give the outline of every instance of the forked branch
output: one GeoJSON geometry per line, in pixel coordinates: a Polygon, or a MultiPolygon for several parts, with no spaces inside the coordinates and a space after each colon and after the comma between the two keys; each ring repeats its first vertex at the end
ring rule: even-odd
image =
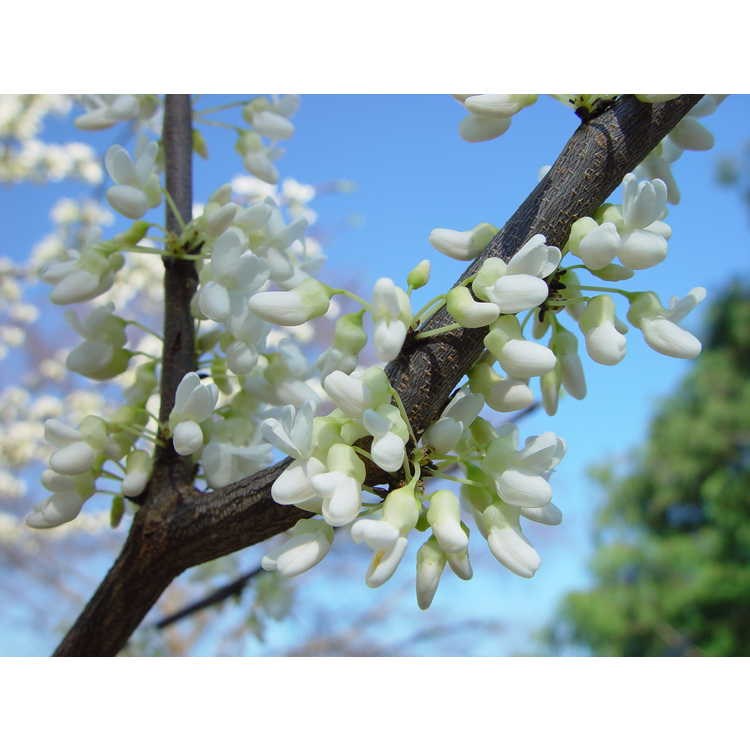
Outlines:
{"type": "MultiPolygon", "coordinates": [[[[286,460],[212,493],[200,493],[189,485],[189,464],[165,451],[160,458],[162,470],[156,473],[117,561],[59,647],[57,655],[112,655],[118,652],[172,578],[185,569],[261,542],[287,529],[308,513],[291,506],[279,506],[271,499],[270,486],[287,464],[286,460]]],[[[653,107],[627,95],[576,130],[549,171],[463,276],[473,273],[486,258],[495,255],[508,261],[527,239],[538,232],[545,235],[547,244],[563,247],[573,221],[593,212],[698,101],[701,95],[686,95],[653,107]]],[[[482,353],[486,329],[458,329],[432,338],[407,340],[398,358],[388,365],[387,374],[400,395],[417,436],[438,417],[455,386],[482,353]]],[[[195,288],[195,280],[178,261],[166,267],[165,349],[161,416],[169,415],[178,381],[194,364],[186,355],[193,331],[188,302],[195,288]]],[[[165,124],[167,183],[176,202],[178,193],[188,206],[190,145],[184,141],[185,131],[191,127],[189,106],[179,97],[167,97],[165,124]]],[[[438,328],[452,321],[443,309],[427,322],[423,330],[438,328]]]]}

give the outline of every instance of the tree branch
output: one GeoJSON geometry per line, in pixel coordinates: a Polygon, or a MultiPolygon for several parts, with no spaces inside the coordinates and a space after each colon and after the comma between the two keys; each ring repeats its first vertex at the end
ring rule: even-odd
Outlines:
{"type": "MultiPolygon", "coordinates": [[[[157,590],[171,574],[258,543],[291,527],[299,519],[311,515],[292,506],[279,506],[271,499],[270,486],[289,462],[284,461],[212,493],[201,493],[177,481],[162,489],[154,480],[147,493],[147,501],[137,515],[122,554],[56,653],[70,654],[95,653],[102,655],[117,653],[158,596],[157,590]],[[121,582],[122,577],[132,581],[133,575],[145,589],[142,597],[121,582]],[[108,617],[105,605],[114,612],[127,612],[122,619],[108,617]]],[[[701,95],[685,95],[664,104],[650,106],[626,95],[604,112],[579,126],[550,170],[462,277],[474,273],[487,257],[498,256],[508,261],[527,239],[537,233],[544,234],[548,243],[560,247],[566,242],[572,221],[594,212],[620,183],[699,100],[701,95]]],[[[399,356],[385,370],[402,399],[417,436],[438,417],[459,380],[482,353],[486,329],[458,329],[442,335],[420,340],[408,338],[399,356]]],[[[186,336],[193,323],[189,318],[187,287],[173,281],[170,267],[164,285],[174,284],[185,306],[176,312],[186,336]]],[[[444,308],[429,320],[423,330],[435,329],[452,321],[444,308]]],[[[186,360],[178,357],[179,366],[189,368],[186,360]]]]}
{"type": "Polygon", "coordinates": [[[217,588],[205,596],[185,606],[160,620],[155,624],[155,628],[160,630],[211,607],[216,606],[233,597],[239,596],[253,579],[264,572],[262,567],[258,566],[235,578],[226,584],[217,588]]]}

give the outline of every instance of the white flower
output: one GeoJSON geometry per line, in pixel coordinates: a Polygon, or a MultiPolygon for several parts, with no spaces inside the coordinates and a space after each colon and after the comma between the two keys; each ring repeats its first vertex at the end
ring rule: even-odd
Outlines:
{"type": "Polygon", "coordinates": [[[628,314],[628,320],[635,326],[640,328],[648,345],[657,352],[677,358],[696,358],[700,353],[702,348],[699,339],[676,324],[706,297],[706,291],[702,286],[691,290],[686,297],[679,299],[675,297],[671,299],[669,308],[664,308],[659,301],[657,296],[651,292],[634,295],[628,314]]]}
{"type": "Polygon", "coordinates": [[[322,560],[330,549],[333,539],[333,529],[320,519],[304,519],[297,522],[289,532],[290,538],[277,550],[263,557],[261,563],[264,570],[275,571],[286,577],[296,576],[308,570],[322,560]]]}
{"type": "Polygon", "coordinates": [[[316,474],[309,479],[316,492],[323,500],[321,513],[330,526],[343,526],[352,522],[358,515],[361,505],[361,486],[365,479],[365,467],[351,446],[338,442],[329,449],[326,461],[327,472],[316,474]]]}
{"type": "Polygon", "coordinates": [[[459,134],[465,140],[472,143],[480,142],[494,139],[505,133],[510,126],[511,122],[510,118],[482,115],[470,113],[459,125],[459,134]]]}
{"type": "Polygon", "coordinates": [[[294,133],[294,125],[284,116],[269,110],[263,110],[253,114],[251,122],[254,129],[261,135],[274,140],[285,140],[291,138],[294,133]]]}
{"type": "Polygon", "coordinates": [[[711,149],[714,144],[714,137],[711,132],[700,123],[696,117],[688,115],[681,120],[673,129],[669,134],[669,139],[681,149],[702,151],[711,149]]]}
{"type": "Polygon", "coordinates": [[[239,319],[245,316],[249,296],[263,285],[268,276],[267,265],[264,260],[249,253],[243,233],[238,228],[230,227],[219,236],[212,244],[211,261],[202,268],[200,275],[201,285],[196,295],[196,303],[200,311],[206,318],[220,322],[225,322],[230,318],[239,319]]]}
{"type": "Polygon", "coordinates": [[[366,409],[376,409],[383,404],[390,402],[390,385],[384,371],[379,367],[371,367],[360,375],[348,375],[340,371],[334,371],[323,379],[323,388],[334,404],[348,416],[354,418],[360,418],[366,409]]]}
{"type": "Polygon", "coordinates": [[[510,505],[526,508],[540,507],[549,503],[552,497],[552,490],[545,477],[556,467],[565,454],[565,442],[552,432],[546,432],[536,437],[528,438],[523,449],[518,452],[515,447],[517,442],[517,429],[515,425],[505,425],[494,440],[489,445],[481,467],[485,474],[492,478],[495,489],[504,502],[510,505]]]}
{"type": "Polygon", "coordinates": [[[277,183],[279,178],[279,173],[269,156],[270,150],[260,149],[253,151],[248,151],[244,156],[243,163],[249,172],[265,182],[272,185],[277,183]]]}
{"type": "Polygon", "coordinates": [[[146,451],[140,450],[135,450],[128,455],[126,465],[126,473],[122,485],[122,493],[127,497],[136,497],[143,492],[151,476],[153,465],[153,458],[146,451]]]}
{"type": "Polygon", "coordinates": [[[62,475],[50,470],[45,470],[42,475],[42,485],[53,494],[27,515],[25,522],[31,528],[41,529],[54,527],[71,521],[78,515],[84,502],[95,493],[94,476],[92,472],[84,472],[74,476],[62,475]]]}
{"type": "Polygon", "coordinates": [[[389,278],[380,278],[374,286],[372,306],[370,310],[374,325],[374,334],[373,341],[378,357],[383,361],[389,361],[393,359],[399,354],[412,318],[409,296],[389,278]]]}
{"type": "Polygon", "coordinates": [[[458,497],[452,492],[448,490],[440,490],[432,494],[429,500],[430,505],[427,514],[427,520],[440,547],[446,554],[464,552],[468,546],[469,539],[467,534],[462,527],[460,516],[460,503],[458,497]]]}
{"type": "Polygon", "coordinates": [[[458,260],[468,260],[472,259],[481,253],[489,243],[497,232],[499,228],[487,223],[480,223],[470,230],[462,231],[440,228],[432,230],[428,238],[433,247],[441,253],[458,260]]]}
{"type": "Polygon", "coordinates": [[[507,264],[500,258],[489,258],[484,262],[472,284],[473,291],[479,299],[496,304],[500,313],[515,313],[538,306],[547,298],[549,290],[543,279],[550,275],[559,265],[561,254],[558,248],[546,245],[545,236],[538,234],[531,237],[519,250],[507,264]]]}
{"type": "Polygon", "coordinates": [[[471,114],[460,123],[459,130],[461,137],[470,142],[478,142],[493,139],[504,133],[510,126],[512,116],[518,113],[521,109],[534,103],[537,99],[537,95],[519,94],[481,94],[479,95],[454,95],[467,109],[471,114]]]}
{"type": "Polygon", "coordinates": [[[200,423],[209,418],[213,412],[218,398],[218,388],[213,384],[203,385],[197,373],[189,371],[182,379],[176,391],[175,398],[175,403],[169,418],[169,425],[173,433],[173,441],[176,452],[181,455],[190,455],[196,452],[202,447],[204,438],[200,423]]]}
{"type": "Polygon", "coordinates": [[[161,201],[160,183],[155,168],[158,146],[155,142],[142,143],[134,162],[122,146],[115,144],[109,148],[105,157],[105,166],[111,177],[117,184],[107,190],[106,197],[112,208],[130,219],[138,219],[145,214],[148,209],[158,206],[161,201]]]}
{"type": "Polygon", "coordinates": [[[90,471],[93,467],[98,455],[98,451],[80,430],[70,427],[56,418],[45,421],[45,440],[57,449],[51,454],[49,462],[52,469],[59,474],[68,475],[75,475],[90,471]]]}
{"type": "Polygon", "coordinates": [[[600,212],[602,224],[598,225],[591,217],[583,217],[573,224],[567,248],[582,259],[588,268],[595,271],[606,269],[618,255],[625,269],[638,270],[649,268],[661,262],[667,255],[667,241],[671,234],[671,228],[661,220],[665,217],[668,192],[666,183],[661,179],[639,181],[634,174],[628,173],[623,180],[623,203],[621,209],[612,205],[607,206],[600,212]]]}
{"type": "Polygon", "coordinates": [[[125,264],[122,254],[115,252],[108,252],[108,248],[87,247],[79,254],[72,251],[67,258],[50,262],[40,270],[40,278],[54,287],[49,297],[54,304],[64,305],[91,300],[108,290],[112,285],[115,273],[125,264]]]}
{"type": "Polygon", "coordinates": [[[68,522],[76,518],[80,512],[85,499],[75,493],[68,493],[60,492],[52,495],[28,514],[25,520],[26,525],[32,528],[39,529],[52,528],[68,522]]]}
{"type": "Polygon", "coordinates": [[[569,331],[563,328],[557,328],[550,341],[550,347],[557,359],[557,365],[560,371],[561,381],[568,393],[574,398],[580,400],[585,398],[587,390],[582,364],[577,352],[578,346],[577,338],[569,331]]]}
{"type": "Polygon", "coordinates": [[[514,573],[522,577],[532,578],[541,563],[541,558],[522,532],[519,521],[519,509],[510,507],[503,503],[493,503],[482,511],[475,510],[474,515],[479,530],[487,540],[490,550],[497,560],[514,573]]]}
{"type": "Polygon", "coordinates": [[[271,444],[291,457],[298,459],[306,459],[310,457],[312,449],[314,406],[307,401],[298,411],[291,405],[283,407],[280,418],[269,418],[263,421],[261,431],[264,439],[271,444]]]}
{"type": "Polygon", "coordinates": [[[494,303],[477,301],[465,286],[459,286],[451,289],[446,298],[446,308],[450,315],[462,326],[466,328],[475,328],[487,326],[495,321],[500,313],[498,306],[494,303]]]}
{"type": "Polygon", "coordinates": [[[74,120],[76,127],[85,130],[99,130],[108,128],[117,123],[137,118],[140,113],[140,103],[135,95],[110,95],[101,94],[97,95],[88,95],[80,97],[81,104],[88,110],[74,120]]]}
{"type": "Polygon", "coordinates": [[[394,472],[402,467],[405,456],[405,446],[409,438],[408,428],[402,418],[398,409],[394,406],[388,404],[380,406],[377,410],[367,408],[362,415],[362,423],[364,427],[373,438],[371,449],[371,453],[374,463],[387,472],[394,472]]]}
{"type": "Polygon", "coordinates": [[[634,174],[630,173],[625,175],[622,182],[623,190],[622,216],[626,230],[646,228],[657,220],[661,220],[666,214],[667,191],[665,183],[661,180],[639,181],[634,174]]]}
{"type": "Polygon", "coordinates": [[[312,278],[308,278],[293,290],[283,291],[259,292],[250,297],[249,303],[250,309],[266,321],[285,326],[296,326],[314,318],[324,316],[329,306],[332,292],[329,288],[312,278]]]}
{"type": "Polygon", "coordinates": [[[531,377],[542,375],[553,368],[557,361],[553,352],[548,348],[540,344],[523,339],[519,322],[515,317],[506,315],[499,318],[493,325],[491,330],[484,339],[485,346],[496,358],[505,371],[513,378],[520,380],[526,380],[531,377]]]}
{"type": "Polygon", "coordinates": [[[295,460],[282,472],[272,485],[271,494],[275,502],[282,505],[299,505],[314,499],[319,496],[311,481],[317,474],[325,473],[327,469],[325,464],[317,458],[313,457],[306,460],[295,460]]]}
{"type": "Polygon", "coordinates": [[[506,378],[499,376],[488,362],[478,362],[469,373],[469,381],[471,390],[476,393],[481,394],[490,408],[499,412],[513,412],[528,408],[534,401],[534,396],[526,379],[506,378]]]}
{"type": "Polygon", "coordinates": [[[579,325],[585,336],[586,348],[589,355],[596,362],[606,365],[615,365],[623,359],[626,353],[626,338],[618,328],[616,319],[614,302],[609,295],[599,295],[590,299],[579,321],[579,325]]]}
{"type": "Polygon", "coordinates": [[[120,317],[113,315],[114,303],[109,303],[91,311],[84,320],[80,321],[74,311],[68,311],[65,316],[72,326],[85,340],[70,352],[66,360],[66,368],[95,380],[108,380],[122,373],[127,369],[131,355],[126,349],[125,321],[120,317]]]}
{"type": "Polygon", "coordinates": [[[485,399],[480,395],[470,393],[464,388],[459,391],[444,410],[438,420],[428,427],[422,438],[423,444],[432,446],[438,455],[447,453],[455,448],[465,431],[478,415],[484,406],[485,399]]]}
{"type": "Polygon", "coordinates": [[[408,542],[407,537],[410,531],[415,527],[419,517],[420,504],[414,493],[416,481],[414,479],[410,484],[389,493],[383,505],[383,519],[360,519],[351,526],[351,538],[357,543],[365,542],[375,553],[366,575],[366,582],[369,587],[375,588],[386,582],[394,573],[405,552],[408,542]]]}
{"type": "Polygon", "coordinates": [[[595,221],[589,217],[584,217],[577,222],[578,226],[585,221],[589,221],[594,227],[581,239],[578,249],[574,251],[583,261],[590,270],[599,270],[611,264],[621,247],[622,241],[614,222],[605,222],[598,226],[595,221]]]}
{"type": "Polygon", "coordinates": [[[522,109],[535,103],[538,98],[538,95],[520,94],[483,94],[481,95],[471,95],[464,100],[464,106],[471,112],[479,115],[492,116],[502,118],[509,118],[518,113],[522,109]]]}

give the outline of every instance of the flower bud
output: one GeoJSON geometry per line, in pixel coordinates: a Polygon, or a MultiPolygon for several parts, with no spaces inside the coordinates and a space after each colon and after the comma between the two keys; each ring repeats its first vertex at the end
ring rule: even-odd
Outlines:
{"type": "Polygon", "coordinates": [[[480,223],[470,230],[460,231],[440,228],[432,230],[428,239],[435,249],[457,260],[469,260],[480,254],[498,231],[496,226],[486,223],[480,223]]]}
{"type": "Polygon", "coordinates": [[[250,309],[260,317],[269,322],[284,326],[295,326],[321,316],[327,312],[332,294],[332,289],[309,277],[293,290],[285,291],[259,292],[250,297],[249,304],[250,309]]]}
{"type": "Polygon", "coordinates": [[[579,400],[586,396],[587,389],[581,361],[577,353],[578,347],[577,338],[569,331],[563,328],[558,328],[553,335],[550,342],[550,346],[559,364],[562,383],[569,394],[579,400]]]}
{"type": "Polygon", "coordinates": [[[418,605],[422,610],[428,609],[433,600],[439,584],[440,579],[446,563],[446,556],[432,535],[426,543],[421,546],[417,554],[416,592],[418,605]]]}
{"type": "Polygon", "coordinates": [[[263,556],[261,564],[264,570],[271,571],[275,570],[285,577],[290,577],[298,575],[308,570],[323,559],[330,549],[333,539],[333,529],[320,519],[304,519],[297,522],[290,532],[290,538],[276,552],[263,556]]]}
{"type": "Polygon", "coordinates": [[[334,333],[334,347],[343,352],[353,355],[357,355],[364,347],[367,341],[367,335],[364,330],[363,323],[364,310],[344,315],[339,318],[336,323],[334,333]]]}
{"type": "Polygon", "coordinates": [[[427,284],[430,278],[431,264],[429,260],[422,260],[407,274],[407,282],[408,286],[415,290],[421,288],[427,284]]]}

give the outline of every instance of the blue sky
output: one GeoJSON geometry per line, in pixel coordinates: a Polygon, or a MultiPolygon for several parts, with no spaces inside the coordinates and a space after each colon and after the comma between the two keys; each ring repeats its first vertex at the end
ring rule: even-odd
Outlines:
{"type": "MultiPolygon", "coordinates": [[[[498,140],[471,145],[458,138],[457,128],[465,110],[449,96],[307,95],[295,119],[296,133],[279,164],[281,175],[314,184],[345,177],[357,184],[355,193],[321,197],[312,205],[319,213],[321,226],[333,230],[322,279],[332,281],[353,280],[367,296],[377,277],[390,276],[402,283],[409,269],[424,257],[432,260],[431,284],[415,296],[416,305],[449,286],[462,270],[462,264],[434,252],[426,240],[430,230],[438,226],[465,229],[485,220],[501,226],[535,184],[539,167],[553,161],[578,122],[572,111],[547,97],[515,117],[510,130],[498,140]]],[[[543,564],[533,581],[516,578],[484,553],[478,533],[472,547],[477,559],[475,579],[464,584],[447,573],[428,616],[419,612],[410,592],[383,630],[397,639],[420,619],[456,622],[466,618],[496,618],[505,625],[502,634],[474,640],[471,653],[500,655],[529,649],[529,634],[549,620],[562,593],[586,583],[592,516],[600,499],[586,477],[586,468],[605,458],[619,463],[644,438],[650,414],[690,367],[689,363],[668,359],[647,348],[637,331],[629,333],[627,359],[612,369],[585,360],[589,394],[583,402],[564,399],[555,418],[539,413],[521,423],[521,436],[552,430],[566,438],[569,452],[553,479],[555,501],[566,514],[562,527],[550,528],[527,524],[527,533],[542,554],[543,564]]],[[[698,285],[706,286],[710,300],[731,277],[748,271],[748,215],[737,194],[717,186],[713,175],[717,156],[737,154],[748,136],[750,97],[730,96],[705,123],[717,138],[714,151],[685,154],[674,167],[683,198],[667,219],[674,229],[668,259],[658,267],[638,273],[626,288],[655,290],[664,302],[698,285]]],[[[18,186],[0,191],[0,218],[6,234],[0,253],[20,257],[40,235],[54,199],[82,188],[18,186]]],[[[196,200],[203,200],[214,188],[242,171],[240,161],[222,130],[206,131],[211,159],[196,166],[196,200]]],[[[408,558],[396,577],[381,590],[369,591],[362,581],[367,563],[367,552],[360,550],[361,572],[335,588],[347,605],[368,606],[413,581],[413,561],[408,558]]],[[[271,629],[263,653],[283,651],[299,638],[301,609],[297,620],[271,629]]],[[[300,583],[301,603],[329,599],[331,579],[318,569],[300,583]]],[[[44,133],[52,140],[70,135],[68,126],[56,125],[44,133]]],[[[698,333],[702,312],[699,307],[685,323],[698,333]]],[[[49,648],[45,638],[36,646],[25,646],[43,653],[49,648]]],[[[225,97],[206,97],[200,105],[218,102],[225,97]]],[[[97,137],[98,143],[110,143],[113,134],[97,137]]]]}

